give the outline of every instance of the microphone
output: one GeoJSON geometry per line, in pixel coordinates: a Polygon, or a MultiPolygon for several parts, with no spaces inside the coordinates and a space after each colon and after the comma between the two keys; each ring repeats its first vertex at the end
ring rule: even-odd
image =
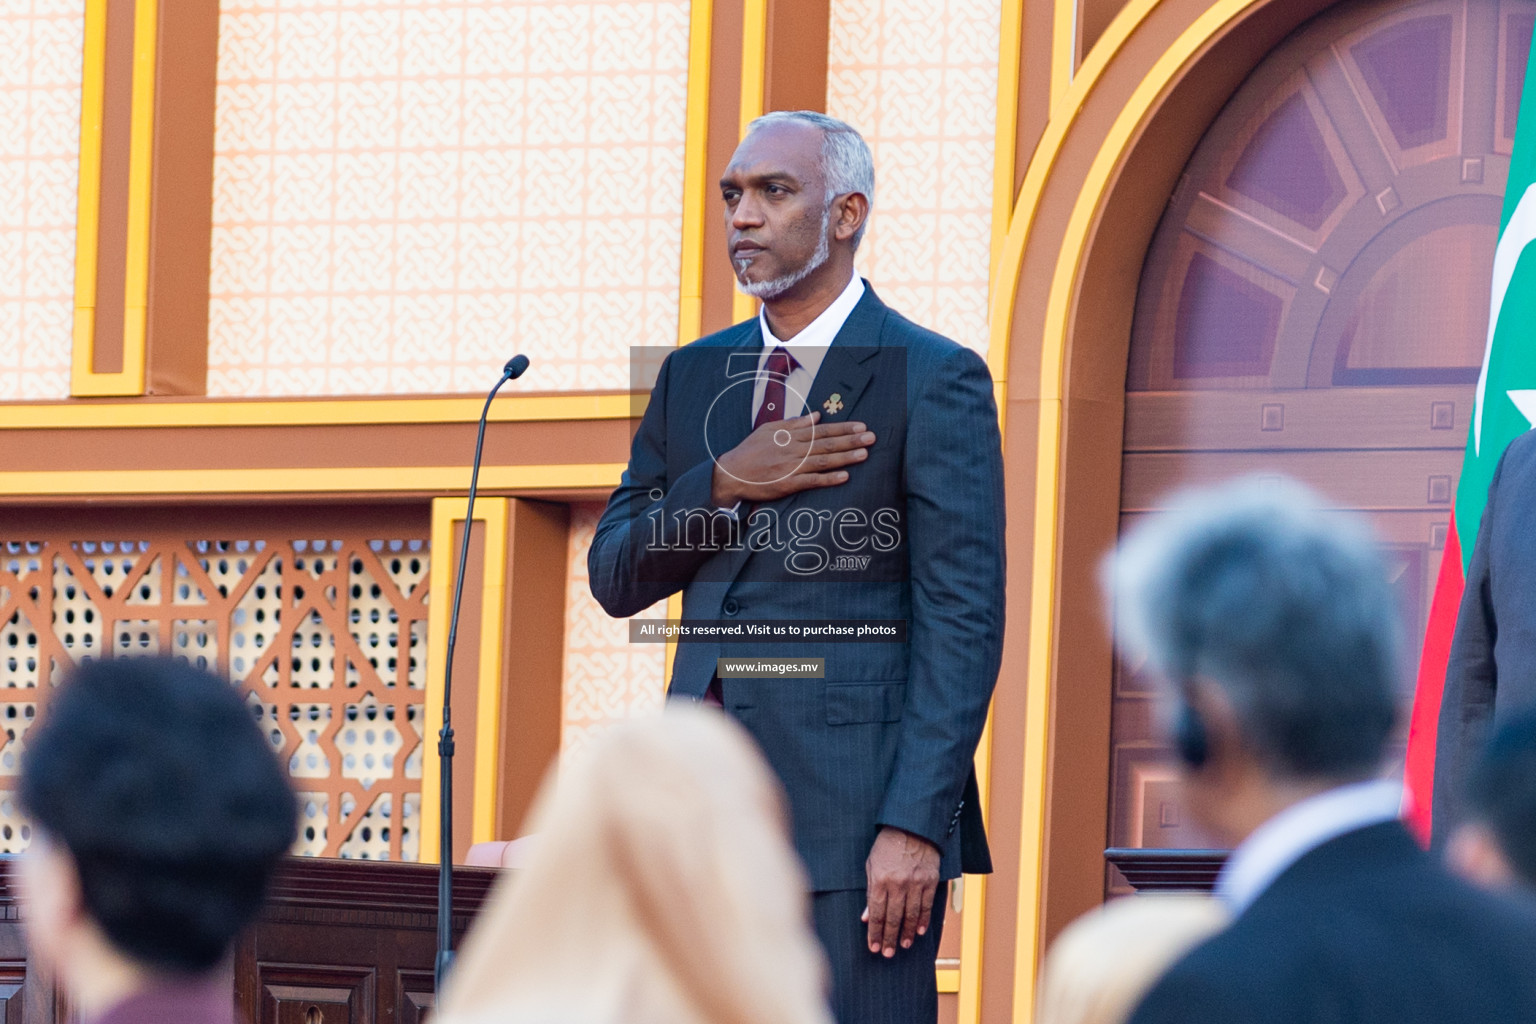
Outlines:
{"type": "Polygon", "coordinates": [[[454,753],[454,733],[451,723],[451,691],[456,642],[473,521],[473,509],[476,495],[489,409],[498,392],[504,384],[521,376],[529,366],[528,356],[517,354],[505,364],[500,378],[489,392],[479,419],[448,633],[443,694],[443,717],[438,746],[441,770],[440,783],[440,870],[438,895],[437,950],[434,973],[435,991],[439,1000],[453,959],[451,927],[453,846],[452,827],[452,761],[454,753]]]}

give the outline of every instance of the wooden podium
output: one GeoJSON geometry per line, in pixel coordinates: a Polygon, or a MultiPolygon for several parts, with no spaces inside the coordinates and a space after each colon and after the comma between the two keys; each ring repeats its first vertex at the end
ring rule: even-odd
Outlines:
{"type": "MultiPolygon", "coordinates": [[[[284,863],[262,918],[237,944],[232,965],[232,994],[239,1016],[251,1024],[418,1024],[434,1001],[433,978],[436,938],[437,871],[436,866],[348,860],[293,858],[284,863]]],[[[29,968],[17,891],[12,879],[16,858],[0,858],[0,1021],[4,1024],[64,1024],[70,1018],[52,986],[29,968]]],[[[497,874],[494,870],[454,866],[454,931],[457,944],[477,913],[497,874]]]]}

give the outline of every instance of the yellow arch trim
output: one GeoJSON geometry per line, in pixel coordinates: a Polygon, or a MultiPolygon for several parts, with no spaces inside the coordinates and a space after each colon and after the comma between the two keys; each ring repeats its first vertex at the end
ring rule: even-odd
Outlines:
{"type": "Polygon", "coordinates": [[[744,0],[739,119],[739,136],[744,138],[748,124],[764,112],[766,81],[767,41],[769,0],[744,0]]]}
{"type": "Polygon", "coordinates": [[[78,165],[74,311],[72,329],[72,390],[77,393],[82,381],[91,373],[98,277],[102,142],[105,89],[106,0],[87,0],[84,16],[81,123],[78,165]]]}
{"type": "Polygon", "coordinates": [[[706,213],[708,136],[713,0],[692,0],[690,7],[690,27],[686,102],[678,345],[684,345],[700,337],[702,321],[704,240],[706,213]]]}
{"type": "MultiPolygon", "coordinates": [[[[1019,901],[1015,955],[1013,1020],[1022,1024],[1033,1016],[1042,888],[1052,638],[1055,624],[1052,601],[1055,582],[1064,378],[1070,307],[1093,219],[1108,192],[1110,180],[1156,100],[1188,61],[1232,20],[1262,0],[1219,0],[1193,21],[1153,65],[1126,102],[1099,149],[1079,191],[1060,248],[1048,296],[1043,336],[1034,541],[1033,545],[1019,901]]],[[[1066,136],[1065,124],[1049,149],[1042,145],[1043,163],[1031,192],[1028,185],[1005,243],[993,305],[993,328],[1006,332],[1011,320],[1026,238],[1049,171],[1066,136]]],[[[1111,50],[1096,46],[1080,80],[1083,90],[1069,112],[1073,119],[1111,56],[1157,2],[1143,0],[1124,9],[1105,35],[1111,50]],[[1085,72],[1097,58],[1092,78],[1085,72]]]]}
{"type": "MultiPolygon", "coordinates": [[[[50,429],[262,427],[454,423],[476,423],[483,407],[483,397],[460,397],[361,399],[229,400],[208,399],[0,404],[0,431],[50,429]]],[[[527,422],[628,419],[641,416],[649,401],[649,393],[574,393],[566,394],[513,394],[498,398],[487,417],[490,422],[527,422]]]]}
{"type": "Polygon", "coordinates": [[[1052,112],[1071,87],[1074,76],[1078,41],[1078,17],[1080,5],[1079,0],[1055,0],[1052,23],[1049,105],[1052,112]]]}
{"type": "Polygon", "coordinates": [[[81,214],[77,229],[77,279],[71,381],[71,394],[82,397],[143,395],[145,386],[151,200],[158,23],[160,4],[145,2],[135,8],[131,83],[122,366],[120,372],[96,372],[94,328],[98,266],[102,112],[105,88],[105,0],[87,2],[79,201],[81,214]]]}
{"type": "Polygon", "coordinates": [[[999,252],[991,295],[989,322],[991,333],[988,352],[989,367],[995,381],[1006,381],[1010,331],[1017,279],[1025,245],[1047,181],[1069,133],[1089,95],[1124,44],[1156,6],[1160,0],[1128,0],[1083,61],[1060,100],[1052,105],[1050,119],[1028,167],[999,252]],[[1003,287],[1008,280],[1014,284],[1003,287]]]}
{"type": "MultiPolygon", "coordinates": [[[[1020,76],[1021,72],[1024,0],[1003,0],[1001,7],[997,96],[994,141],[994,182],[989,265],[995,282],[997,263],[1009,230],[1013,205],[1013,180],[1016,168],[1020,76]]],[[[989,349],[999,341],[994,331],[989,341],[989,349]]]]}
{"type": "Polygon", "coordinates": [[[125,265],[123,360],[116,393],[144,394],[145,386],[154,127],[159,4],[146,2],[136,5],[131,102],[127,220],[127,257],[125,265]]]}
{"type": "MultiPolygon", "coordinates": [[[[744,138],[750,122],[765,113],[769,0],[744,0],[739,120],[739,137],[744,138]]],[[[732,320],[739,323],[757,316],[757,300],[739,291],[732,292],[732,320]]]]}
{"type": "MultiPolygon", "coordinates": [[[[317,495],[378,492],[454,494],[467,489],[471,467],[462,466],[332,467],[0,471],[0,497],[165,496],[295,494],[317,495]]],[[[625,463],[593,463],[579,464],[485,465],[481,470],[480,485],[483,490],[535,491],[586,488],[612,488],[618,485],[625,463]]]]}
{"type": "MultiPolygon", "coordinates": [[[[484,523],[482,567],[480,645],[474,699],[477,707],[471,803],[471,843],[495,840],[495,819],[500,772],[501,682],[509,510],[509,498],[483,497],[477,500],[474,519],[484,523]]],[[[438,863],[441,764],[435,747],[442,720],[453,571],[457,549],[453,541],[454,523],[465,521],[467,498],[439,497],[432,501],[431,546],[428,665],[422,740],[422,780],[417,861],[424,863],[438,863]]],[[[468,851],[454,850],[456,861],[468,851]]]]}
{"type": "MultiPolygon", "coordinates": [[[[1002,0],[1000,7],[997,95],[994,142],[994,178],[989,259],[990,281],[995,279],[997,263],[1008,229],[1012,207],[1018,128],[1019,87],[1021,71],[1024,0],[1002,0]]],[[[987,875],[975,875],[962,878],[960,968],[939,970],[940,992],[957,992],[957,1020],[963,1024],[979,1024],[981,1017],[981,987],[986,914],[987,875]]],[[[974,757],[983,821],[989,821],[993,726],[991,709],[974,757]]],[[[1007,387],[1001,376],[994,379],[994,394],[1001,429],[1005,432],[1007,387]]],[[[993,364],[991,349],[999,343],[995,332],[989,339],[988,363],[993,364]]]]}

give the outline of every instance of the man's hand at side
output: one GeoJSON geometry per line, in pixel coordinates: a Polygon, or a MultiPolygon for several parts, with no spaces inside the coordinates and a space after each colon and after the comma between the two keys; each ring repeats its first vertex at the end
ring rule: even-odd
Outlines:
{"type": "Polygon", "coordinates": [[[809,488],[839,485],[849,479],[845,467],[862,462],[876,438],[863,423],[847,422],[818,426],[819,411],[793,419],[765,423],[746,437],[737,447],[717,457],[712,481],[712,500],[716,507],[729,508],[741,501],[757,503],[771,501],[809,488]]]}
{"type": "Polygon", "coordinates": [[[902,948],[909,948],[916,937],[926,933],[939,880],[940,851],[933,844],[913,834],[891,827],[882,827],[866,861],[868,883],[866,908],[863,918],[868,927],[867,940],[871,952],[879,952],[889,959],[895,955],[898,942],[902,948]]]}

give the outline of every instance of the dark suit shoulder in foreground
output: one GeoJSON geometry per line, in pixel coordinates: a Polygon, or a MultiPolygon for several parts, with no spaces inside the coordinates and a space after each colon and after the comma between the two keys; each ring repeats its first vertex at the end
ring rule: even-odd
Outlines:
{"type": "Polygon", "coordinates": [[[1349,832],[1313,850],[1282,874],[1229,928],[1195,949],[1165,975],[1134,1014],[1131,1024],[1266,1024],[1284,1022],[1350,1022],[1356,1024],[1512,1024],[1536,1020],[1536,906],[1517,895],[1503,897],[1478,890],[1447,873],[1395,822],[1349,832]]]}

